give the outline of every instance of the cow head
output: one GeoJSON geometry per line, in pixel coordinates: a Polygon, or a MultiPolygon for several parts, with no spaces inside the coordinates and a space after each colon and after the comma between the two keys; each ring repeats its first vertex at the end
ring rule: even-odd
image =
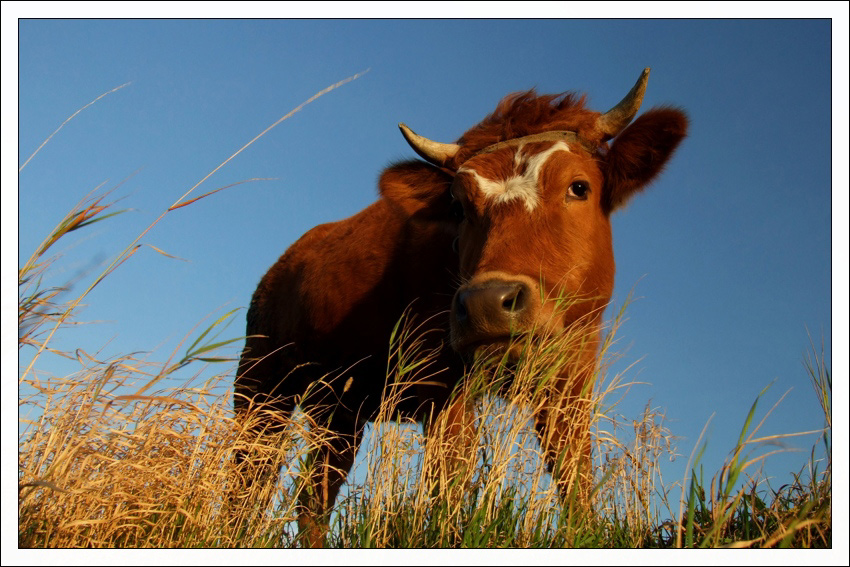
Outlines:
{"type": "Polygon", "coordinates": [[[507,97],[491,116],[465,134],[456,144],[441,144],[418,136],[404,125],[399,126],[410,144],[423,158],[455,174],[450,188],[454,211],[461,224],[456,246],[459,255],[461,282],[453,299],[451,311],[451,341],[454,349],[467,355],[480,347],[500,346],[516,335],[557,331],[579,320],[598,321],[611,296],[615,272],[609,216],[656,177],[686,132],[687,120],[683,112],[669,108],[652,109],[630,125],[640,106],[649,74],[647,68],[627,96],[604,115],[583,108],[584,99],[577,101],[572,97],[536,96],[532,92],[507,97]]]}

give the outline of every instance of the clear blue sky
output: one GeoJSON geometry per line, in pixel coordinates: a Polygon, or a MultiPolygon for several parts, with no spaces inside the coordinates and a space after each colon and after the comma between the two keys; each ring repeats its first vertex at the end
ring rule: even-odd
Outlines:
{"type": "MultiPolygon", "coordinates": [[[[683,457],[665,465],[665,482],[680,479],[700,431],[713,413],[704,465],[711,474],[722,465],[758,392],[772,382],[759,417],[789,388],[793,391],[767,421],[765,434],[821,428],[822,417],[802,364],[810,339],[825,342],[827,362],[832,367],[833,324],[847,337],[846,257],[833,266],[832,239],[835,231],[847,253],[846,160],[840,163],[844,187],[832,178],[832,28],[829,20],[490,20],[196,21],[30,20],[19,22],[19,165],[72,113],[102,93],[131,80],[131,84],[99,101],[66,125],[19,175],[18,250],[22,261],[80,197],[103,181],[112,186],[139,170],[114,193],[133,211],[80,232],[51,283],[61,283],[93,262],[111,259],[181,194],[266,127],[325,86],[369,68],[368,74],[322,97],[266,135],[201,186],[199,193],[249,178],[276,178],[233,188],[169,215],[142,240],[188,262],[169,259],[145,248],[90,294],[82,319],[103,322],[66,332],[63,343],[106,355],[142,350],[161,360],[204,316],[247,305],[259,278],[289,244],[314,225],[347,217],[375,200],[378,173],[393,160],[414,157],[395,125],[403,121],[428,138],[450,142],[492,110],[502,95],[535,86],[541,93],[575,90],[588,93],[590,107],[605,111],[620,100],[646,65],[652,69],[643,109],[660,104],[681,105],[691,117],[690,133],[659,182],[613,217],[617,278],[615,307],[634,291],[616,350],[624,355],[614,370],[636,363],[626,376],[649,384],[633,387],[620,411],[635,419],[647,402],[665,409],[683,457]],[[842,193],[841,211],[832,210],[833,191],[842,193]],[[831,277],[840,275],[841,289],[832,289],[831,277]],[[833,307],[833,293],[844,298],[833,307]]],[[[804,463],[815,437],[795,441],[802,452],[772,457],[766,466],[779,487],[804,463]]],[[[244,311],[231,328],[233,337],[244,331],[244,311]]],[[[10,215],[4,174],[4,225],[10,215]]],[[[837,83],[846,101],[846,71],[837,83]]],[[[4,104],[4,130],[12,127],[4,104]]]]}

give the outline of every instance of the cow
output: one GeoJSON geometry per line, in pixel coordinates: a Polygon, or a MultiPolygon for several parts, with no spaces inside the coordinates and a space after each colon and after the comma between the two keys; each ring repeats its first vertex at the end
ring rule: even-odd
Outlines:
{"type": "MultiPolygon", "coordinates": [[[[247,313],[247,339],[236,376],[234,402],[237,420],[243,418],[252,404],[265,403],[287,416],[299,405],[314,423],[321,423],[336,434],[330,442],[314,450],[314,489],[300,492],[299,526],[305,545],[321,546],[327,529],[327,516],[351,467],[366,423],[374,418],[386,389],[390,337],[403,313],[417,317],[436,372],[410,388],[397,407],[397,414],[422,421],[428,434],[441,413],[455,433],[469,411],[468,402],[456,403],[451,394],[462,381],[466,365],[478,353],[505,350],[516,335],[560,332],[579,320],[588,323],[588,339],[580,343],[576,357],[587,362],[562,380],[566,393],[552,407],[586,393],[596,361],[604,309],[612,295],[615,269],[609,216],[657,177],[686,133],[688,117],[677,107],[656,107],[636,118],[650,74],[647,67],[627,96],[605,114],[585,108],[586,97],[569,92],[540,96],[533,90],[505,96],[492,113],[451,144],[432,141],[399,124],[403,136],[422,160],[406,160],[387,167],[379,178],[380,199],[352,217],[313,228],[292,244],[260,280],[247,313]],[[565,296],[582,299],[559,311],[545,298],[565,296]]],[[[549,468],[567,451],[590,457],[589,432],[580,432],[550,407],[538,410],[534,420],[549,468]]],[[[252,461],[246,449],[236,459],[279,471],[279,463],[252,461]]],[[[284,427],[285,420],[255,428],[258,435],[284,427]]],[[[558,477],[562,490],[568,489],[566,477],[558,477]]]]}

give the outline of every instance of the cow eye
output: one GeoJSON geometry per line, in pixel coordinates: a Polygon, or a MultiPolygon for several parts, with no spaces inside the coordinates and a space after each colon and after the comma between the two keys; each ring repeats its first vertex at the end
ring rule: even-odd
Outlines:
{"type": "Polygon", "coordinates": [[[453,200],[451,204],[451,213],[454,218],[459,221],[463,220],[465,216],[463,206],[459,200],[453,200]]]}
{"type": "Polygon", "coordinates": [[[590,191],[590,184],[586,181],[575,181],[568,187],[567,197],[574,199],[583,200],[587,199],[587,196],[590,191]]]}

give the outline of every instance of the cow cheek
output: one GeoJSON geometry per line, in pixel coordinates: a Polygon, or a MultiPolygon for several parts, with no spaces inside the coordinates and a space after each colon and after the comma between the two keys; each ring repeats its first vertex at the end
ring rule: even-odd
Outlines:
{"type": "Polygon", "coordinates": [[[609,300],[613,289],[614,264],[610,232],[607,227],[598,225],[592,229],[571,230],[559,247],[553,244],[551,250],[557,249],[562,252],[547,263],[544,279],[547,283],[546,296],[554,300],[561,299],[551,309],[560,311],[563,315],[563,324],[567,325],[591,312],[602,310],[609,300]]]}
{"type": "Polygon", "coordinates": [[[468,228],[461,228],[458,244],[460,274],[463,281],[471,279],[474,275],[483,253],[484,245],[484,238],[480,232],[472,230],[468,228]]]}

